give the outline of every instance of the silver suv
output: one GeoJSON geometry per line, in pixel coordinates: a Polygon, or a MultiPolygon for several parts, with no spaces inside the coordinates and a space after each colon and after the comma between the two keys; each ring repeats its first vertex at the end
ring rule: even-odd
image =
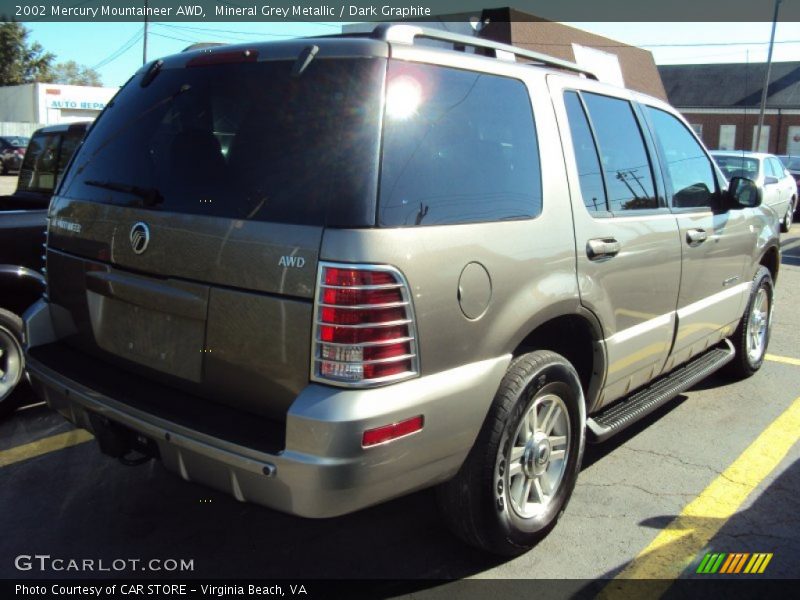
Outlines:
{"type": "Polygon", "coordinates": [[[683,119],[662,101],[602,83],[573,64],[492,42],[411,27],[381,25],[369,36],[303,39],[187,52],[144,66],[119,93],[89,132],[49,209],[46,297],[26,313],[28,373],[37,392],[74,424],[93,431],[103,451],[130,464],[156,456],[179,476],[294,515],[331,518],[429,486],[437,486],[445,520],[468,542],[501,555],[524,552],[551,529],[568,502],[580,468],[585,442],[608,438],[724,365],[740,377],[759,370],[769,338],[774,282],[780,261],[777,222],[752,181],[737,177],[728,184],[683,119]]]}

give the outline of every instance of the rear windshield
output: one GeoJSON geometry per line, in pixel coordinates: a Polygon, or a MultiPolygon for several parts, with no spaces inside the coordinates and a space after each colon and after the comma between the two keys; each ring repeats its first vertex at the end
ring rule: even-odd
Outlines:
{"type": "Polygon", "coordinates": [[[165,211],[231,218],[314,225],[334,224],[343,218],[352,225],[373,225],[379,148],[381,94],[386,67],[385,59],[314,59],[300,76],[292,77],[293,61],[253,62],[164,69],[143,87],[143,74],[138,75],[121,91],[95,124],[59,191],[66,197],[165,211]]]}
{"type": "Polygon", "coordinates": [[[713,157],[727,178],[730,179],[733,177],[743,177],[751,179],[757,179],[759,168],[758,160],[754,158],[741,157],[737,156],[730,156],[714,155],[713,157]]]}
{"type": "Polygon", "coordinates": [[[782,156],[778,157],[787,169],[794,171],[800,170],[800,157],[782,156]]]}

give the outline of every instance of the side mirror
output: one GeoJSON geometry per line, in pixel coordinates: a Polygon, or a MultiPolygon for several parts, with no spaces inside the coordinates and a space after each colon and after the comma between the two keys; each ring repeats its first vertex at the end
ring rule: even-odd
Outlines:
{"type": "Polygon", "coordinates": [[[777,184],[779,180],[775,177],[769,176],[765,176],[765,185],[768,185],[777,184]]]}
{"type": "Polygon", "coordinates": [[[743,208],[760,206],[762,199],[762,191],[754,181],[750,179],[741,177],[733,177],[730,181],[727,194],[731,208],[743,208]]]}

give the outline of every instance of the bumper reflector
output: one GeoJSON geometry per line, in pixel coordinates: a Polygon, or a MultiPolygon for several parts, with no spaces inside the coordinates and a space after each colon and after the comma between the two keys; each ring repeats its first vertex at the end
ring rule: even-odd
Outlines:
{"type": "Polygon", "coordinates": [[[423,416],[420,415],[413,418],[396,423],[365,431],[362,440],[362,446],[365,448],[394,440],[422,430],[424,422],[423,416]]]}

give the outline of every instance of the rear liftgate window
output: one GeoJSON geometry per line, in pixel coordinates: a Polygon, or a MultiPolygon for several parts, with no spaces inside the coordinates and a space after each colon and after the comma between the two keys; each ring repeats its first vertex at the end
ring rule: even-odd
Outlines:
{"type": "Polygon", "coordinates": [[[59,148],[64,134],[58,133],[35,134],[28,147],[21,166],[18,185],[18,190],[25,191],[51,193],[55,186],[57,177],[60,171],[58,164],[59,148]]]}
{"type": "Polygon", "coordinates": [[[253,62],[165,68],[143,86],[141,74],[131,80],[97,122],[62,186],[61,193],[67,197],[188,214],[313,225],[338,224],[373,225],[377,180],[381,95],[386,68],[385,59],[317,59],[310,63],[298,78],[292,76],[293,61],[253,62]]]}
{"type": "Polygon", "coordinates": [[[508,78],[435,66],[390,61],[387,82],[384,125],[384,138],[379,205],[379,221],[381,226],[404,226],[433,225],[531,218],[541,213],[542,198],[540,167],[536,133],[528,91],[522,82],[508,78]]]}

